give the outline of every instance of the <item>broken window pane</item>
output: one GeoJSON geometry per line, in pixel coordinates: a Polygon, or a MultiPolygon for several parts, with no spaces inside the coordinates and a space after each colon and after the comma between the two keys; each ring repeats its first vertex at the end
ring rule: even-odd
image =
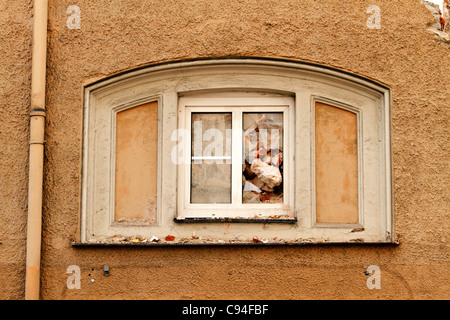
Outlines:
{"type": "Polygon", "coordinates": [[[217,203],[226,204],[230,204],[232,199],[231,192],[231,126],[232,118],[231,113],[192,113],[192,135],[191,187],[191,203],[200,204],[212,204],[217,203]]]}
{"type": "Polygon", "coordinates": [[[242,181],[243,185],[243,203],[283,203],[283,113],[243,113],[243,120],[244,138],[243,145],[244,160],[243,167],[243,177],[242,181]]]}

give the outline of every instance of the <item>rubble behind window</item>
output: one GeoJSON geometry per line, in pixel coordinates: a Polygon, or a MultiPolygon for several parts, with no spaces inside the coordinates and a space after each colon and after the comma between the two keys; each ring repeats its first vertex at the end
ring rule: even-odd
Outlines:
{"type": "Polygon", "coordinates": [[[243,142],[244,146],[243,173],[243,192],[242,203],[283,203],[284,178],[283,161],[283,113],[248,113],[243,113],[243,142]]]}

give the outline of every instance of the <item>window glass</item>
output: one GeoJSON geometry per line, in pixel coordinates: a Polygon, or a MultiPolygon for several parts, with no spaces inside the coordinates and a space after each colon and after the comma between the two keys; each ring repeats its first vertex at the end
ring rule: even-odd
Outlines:
{"type": "Polygon", "coordinates": [[[232,199],[231,192],[231,131],[232,117],[231,113],[192,113],[191,154],[191,203],[196,204],[212,204],[217,203],[230,204],[232,199]]]}

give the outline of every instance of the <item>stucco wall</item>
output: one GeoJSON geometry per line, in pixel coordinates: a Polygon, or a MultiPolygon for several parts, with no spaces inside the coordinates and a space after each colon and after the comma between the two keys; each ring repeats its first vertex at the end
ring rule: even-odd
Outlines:
{"type": "MultiPolygon", "coordinates": [[[[41,295],[42,299],[169,299],[173,298],[216,299],[289,299],[412,298],[449,299],[449,184],[448,180],[449,132],[450,51],[425,30],[433,16],[419,1],[381,0],[374,1],[334,0],[327,1],[297,0],[262,1],[214,0],[155,1],[129,0],[49,0],[49,38],[47,80],[47,113],[43,226],[41,295]],[[312,62],[330,66],[372,79],[390,87],[392,95],[392,128],[396,229],[400,246],[377,246],[357,245],[284,247],[73,248],[70,240],[78,237],[80,205],[83,86],[113,74],[147,64],[174,60],[226,56],[270,57],[312,62]],[[378,265],[381,269],[382,290],[368,290],[364,273],[368,265],[378,265]],[[81,290],[67,290],[68,265],[79,265],[82,270],[81,290]],[[68,29],[66,8],[74,3],[81,8],[81,29],[68,29]],[[369,4],[381,7],[381,29],[369,30],[366,24],[369,4]],[[111,277],[103,277],[103,265],[111,267],[111,277]]],[[[0,132],[0,242],[0,299],[20,299],[24,297],[26,222],[28,131],[28,110],[30,101],[31,1],[10,2],[2,0],[0,6],[1,59],[6,68],[0,68],[1,119],[0,132]]]]}
{"type": "Polygon", "coordinates": [[[21,299],[24,295],[26,233],[27,211],[28,146],[28,129],[30,98],[31,74],[31,48],[32,8],[31,1],[0,1],[0,58],[1,62],[0,73],[0,243],[0,299],[21,299]]]}

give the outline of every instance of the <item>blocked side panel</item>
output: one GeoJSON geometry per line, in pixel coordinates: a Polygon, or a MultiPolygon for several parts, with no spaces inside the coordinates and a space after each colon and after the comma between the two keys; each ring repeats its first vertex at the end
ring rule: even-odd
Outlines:
{"type": "Polygon", "coordinates": [[[323,224],[358,224],[358,156],[357,125],[357,114],[335,107],[320,103],[316,103],[315,110],[315,169],[316,197],[316,223],[323,224]]]}
{"type": "Polygon", "coordinates": [[[158,102],[154,102],[129,109],[118,113],[116,119],[116,157],[115,180],[115,221],[124,222],[133,222],[156,223],[157,217],[157,191],[158,147],[158,102]]]}

